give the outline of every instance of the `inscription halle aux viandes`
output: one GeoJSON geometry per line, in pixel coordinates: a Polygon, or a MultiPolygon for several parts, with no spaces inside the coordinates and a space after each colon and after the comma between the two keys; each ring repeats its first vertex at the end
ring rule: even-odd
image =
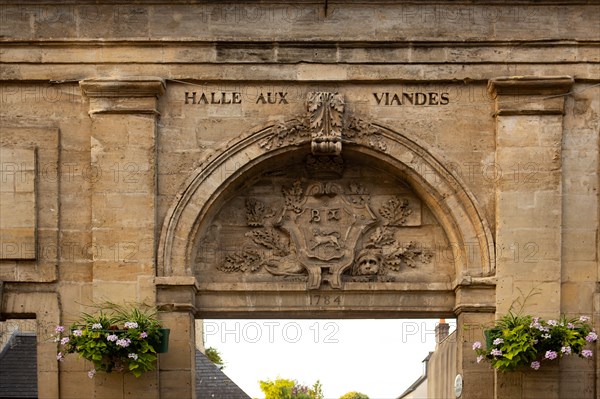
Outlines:
{"type": "MultiPolygon", "coordinates": [[[[185,92],[185,104],[226,105],[231,105],[242,104],[243,99],[242,97],[242,93],[238,92],[227,92],[224,91],[220,92],[212,92],[208,93],[202,92],[185,92]]],[[[269,92],[263,93],[261,92],[257,97],[255,103],[258,104],[288,104],[288,100],[286,98],[288,92],[269,92]]]]}
{"type": "MultiPolygon", "coordinates": [[[[372,92],[375,105],[382,106],[426,106],[447,105],[450,101],[448,92],[372,92]]],[[[241,92],[223,92],[185,92],[185,104],[194,105],[235,105],[242,104],[243,98],[241,92]]],[[[287,92],[262,92],[256,97],[255,104],[288,104],[287,96],[287,92]]]]}

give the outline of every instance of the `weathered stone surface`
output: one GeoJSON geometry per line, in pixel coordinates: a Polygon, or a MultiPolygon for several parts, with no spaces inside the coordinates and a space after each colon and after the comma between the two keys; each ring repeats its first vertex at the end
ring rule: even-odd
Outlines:
{"type": "Polygon", "coordinates": [[[9,0],[0,5],[0,202],[2,239],[0,280],[5,281],[0,313],[38,317],[40,335],[50,336],[52,325],[72,321],[91,301],[136,301],[159,306],[164,324],[172,329],[171,352],[161,355],[159,370],[138,380],[116,377],[88,380],[83,362],[56,363],[51,342],[38,349],[40,395],[48,397],[194,397],[194,317],[300,317],[459,317],[456,365],[465,382],[463,398],[532,397],[542,391],[549,397],[591,398],[598,389],[598,359],[576,373],[574,359],[546,372],[497,376],[476,363],[470,345],[481,338],[481,326],[507,311],[522,293],[534,292],[524,311],[547,317],[591,315],[598,330],[598,224],[598,140],[600,105],[599,7],[595,3],[477,2],[291,2],[125,3],[19,2],[9,0]],[[27,180],[16,179],[4,165],[24,161],[27,180]],[[20,244],[7,255],[5,236],[20,244]]]}

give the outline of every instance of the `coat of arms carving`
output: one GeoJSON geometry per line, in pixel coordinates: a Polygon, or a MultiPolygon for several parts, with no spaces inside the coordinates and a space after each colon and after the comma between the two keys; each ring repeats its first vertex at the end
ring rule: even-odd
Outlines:
{"type": "MultiPolygon", "coordinates": [[[[236,249],[222,252],[215,260],[202,262],[222,273],[238,273],[275,276],[286,281],[306,281],[308,289],[319,289],[326,281],[333,289],[342,289],[345,282],[393,282],[402,272],[430,262],[432,252],[422,248],[413,240],[401,242],[399,238],[400,229],[420,224],[420,205],[414,196],[389,193],[378,196],[373,208],[371,193],[360,180],[344,175],[345,162],[341,154],[343,140],[360,136],[362,132],[356,133],[358,120],[346,116],[343,97],[336,93],[310,93],[307,103],[308,115],[296,123],[278,139],[310,139],[310,152],[306,154],[303,166],[296,165],[298,171],[282,173],[288,176],[275,179],[279,183],[278,189],[265,187],[242,195],[235,206],[229,207],[230,217],[220,216],[226,222],[214,224],[210,239],[205,238],[205,246],[218,248],[216,235],[223,233],[236,249]],[[265,197],[255,194],[262,191],[271,193],[265,197]]],[[[270,137],[268,143],[276,143],[270,137]]]]}

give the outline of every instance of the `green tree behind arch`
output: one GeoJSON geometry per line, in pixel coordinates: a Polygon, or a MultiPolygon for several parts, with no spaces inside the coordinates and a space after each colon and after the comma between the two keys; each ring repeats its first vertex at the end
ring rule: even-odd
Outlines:
{"type": "Polygon", "coordinates": [[[353,391],[351,391],[341,396],[339,399],[369,399],[369,397],[365,394],[359,392],[353,391]]]}

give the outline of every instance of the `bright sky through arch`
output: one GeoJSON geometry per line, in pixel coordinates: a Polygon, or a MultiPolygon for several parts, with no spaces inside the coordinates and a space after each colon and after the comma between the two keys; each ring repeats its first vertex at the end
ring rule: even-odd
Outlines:
{"type": "MultiPolygon", "coordinates": [[[[225,373],[241,388],[253,398],[264,398],[257,381],[280,377],[294,379],[306,385],[311,385],[318,379],[322,382],[326,399],[336,399],[348,391],[357,391],[365,393],[372,399],[388,399],[397,397],[423,373],[422,361],[435,347],[435,326],[440,319],[420,319],[350,320],[328,319],[294,320],[219,320],[204,320],[205,347],[217,347],[226,363],[225,373]]],[[[447,320],[453,332],[455,326],[455,320],[447,320]]]]}

